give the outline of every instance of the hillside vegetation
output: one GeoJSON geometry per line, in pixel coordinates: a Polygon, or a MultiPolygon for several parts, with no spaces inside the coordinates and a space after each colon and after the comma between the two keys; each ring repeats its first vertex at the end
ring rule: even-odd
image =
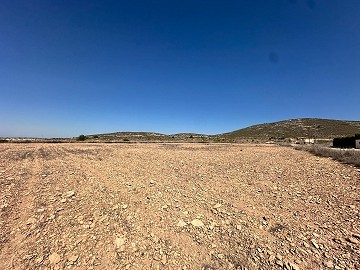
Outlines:
{"type": "Polygon", "coordinates": [[[330,139],[336,137],[353,135],[360,132],[360,121],[333,120],[329,119],[307,118],[300,118],[270,123],[260,124],[241,129],[231,132],[222,134],[222,136],[228,139],[246,139],[250,138],[261,139],[284,138],[319,138],[330,139]]]}

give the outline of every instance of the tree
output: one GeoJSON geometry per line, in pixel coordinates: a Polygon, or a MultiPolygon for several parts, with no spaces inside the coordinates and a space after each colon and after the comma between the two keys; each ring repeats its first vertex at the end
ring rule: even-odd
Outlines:
{"type": "Polygon", "coordinates": [[[77,138],[79,142],[80,141],[85,141],[86,140],[86,136],[85,135],[81,135],[77,138]]]}

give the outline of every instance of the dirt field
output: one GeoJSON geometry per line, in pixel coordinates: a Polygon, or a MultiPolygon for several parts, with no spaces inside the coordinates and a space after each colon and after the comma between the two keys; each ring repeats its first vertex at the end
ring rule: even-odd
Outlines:
{"type": "Polygon", "coordinates": [[[359,217],[360,195],[360,171],[356,168],[290,148],[271,146],[204,144],[1,144],[0,152],[0,269],[360,269],[360,224],[359,217]]]}

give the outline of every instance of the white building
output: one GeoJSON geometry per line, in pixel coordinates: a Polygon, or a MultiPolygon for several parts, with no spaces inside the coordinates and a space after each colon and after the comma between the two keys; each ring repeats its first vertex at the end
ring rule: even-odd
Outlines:
{"type": "Polygon", "coordinates": [[[305,138],[304,141],[305,144],[314,144],[315,140],[311,138],[305,138]]]}

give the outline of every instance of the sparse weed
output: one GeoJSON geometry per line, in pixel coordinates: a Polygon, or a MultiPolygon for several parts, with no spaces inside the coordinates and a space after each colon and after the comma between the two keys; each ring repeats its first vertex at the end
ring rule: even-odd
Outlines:
{"type": "Polygon", "coordinates": [[[300,150],[304,150],[314,154],[314,155],[319,156],[326,157],[330,157],[335,160],[348,164],[352,164],[358,167],[360,167],[360,150],[352,149],[337,149],[319,145],[298,145],[300,146],[295,146],[295,149],[300,150]]]}

